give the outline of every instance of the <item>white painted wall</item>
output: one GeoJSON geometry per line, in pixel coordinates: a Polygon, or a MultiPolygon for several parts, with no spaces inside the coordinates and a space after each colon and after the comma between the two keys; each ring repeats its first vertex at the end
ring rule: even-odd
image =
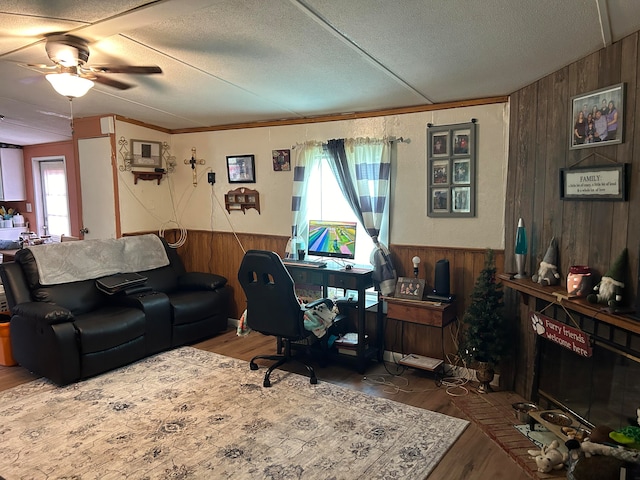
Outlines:
{"type": "Polygon", "coordinates": [[[116,138],[168,141],[177,162],[176,172],[158,186],[153,182],[140,182],[134,186],[131,173],[120,173],[120,192],[122,232],[158,229],[167,220],[177,220],[185,229],[194,229],[289,235],[291,185],[293,172],[274,172],[270,153],[275,149],[289,149],[292,145],[309,140],[325,141],[332,138],[397,136],[409,139],[409,143],[398,143],[393,179],[391,211],[391,243],[399,244],[504,249],[504,216],[507,170],[509,107],[507,103],[484,106],[468,107],[430,112],[321,123],[175,135],[171,136],[122,122],[116,124],[116,138]],[[473,218],[427,218],[426,124],[443,125],[469,122],[476,117],[478,126],[477,193],[477,216],[473,218]],[[254,154],[256,161],[256,184],[228,184],[226,172],[226,155],[254,154]],[[254,188],[260,192],[261,214],[253,210],[228,214],[224,208],[224,193],[239,186],[254,188]],[[183,162],[190,158],[192,146],[196,148],[197,158],[206,160],[206,165],[197,165],[198,185],[193,187],[191,167],[183,162]],[[212,188],[207,182],[206,171],[216,172],[216,183],[212,188]],[[177,215],[173,216],[172,201],[177,215]]]}
{"type": "MultiPolygon", "coordinates": [[[[159,187],[156,181],[139,181],[135,186],[133,174],[129,171],[122,171],[118,168],[118,184],[121,222],[121,229],[123,233],[158,230],[165,223],[173,219],[171,197],[166,177],[162,181],[159,187]]],[[[131,151],[131,139],[151,141],[170,142],[171,135],[147,128],[116,120],[115,125],[116,149],[116,155],[118,166],[123,165],[123,156],[125,151],[121,143],[124,139],[126,151],[131,151]]],[[[152,170],[134,167],[133,170],[152,170]]],[[[167,225],[166,229],[173,228],[167,225]]]]}

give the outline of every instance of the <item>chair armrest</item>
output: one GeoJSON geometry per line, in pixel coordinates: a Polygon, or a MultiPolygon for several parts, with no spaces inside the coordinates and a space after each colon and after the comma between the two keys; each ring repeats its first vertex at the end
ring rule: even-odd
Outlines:
{"type": "Polygon", "coordinates": [[[226,285],[227,281],[225,277],[216,274],[201,272],[188,272],[178,277],[178,284],[179,288],[189,290],[209,290],[213,291],[226,285]]]}
{"type": "Polygon", "coordinates": [[[334,306],[334,302],[330,299],[326,298],[320,298],[304,305],[304,309],[307,309],[314,308],[322,304],[325,304],[330,311],[334,306]]]}
{"type": "Polygon", "coordinates": [[[73,321],[74,317],[71,311],[65,308],[55,304],[46,302],[26,302],[15,305],[11,311],[12,315],[17,315],[28,318],[31,318],[49,325],[63,323],[73,321]]]}

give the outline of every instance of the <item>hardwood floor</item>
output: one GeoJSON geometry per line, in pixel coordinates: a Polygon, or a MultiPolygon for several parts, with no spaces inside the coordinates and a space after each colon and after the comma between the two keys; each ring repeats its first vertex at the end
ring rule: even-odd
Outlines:
{"type": "MultiPolygon", "coordinates": [[[[451,400],[444,388],[436,387],[432,375],[411,369],[406,370],[401,376],[390,377],[382,364],[372,364],[364,376],[359,374],[351,367],[331,364],[323,368],[317,367],[316,371],[319,381],[326,381],[364,392],[370,395],[388,398],[396,401],[460,418],[465,418],[464,414],[452,404],[451,400]],[[378,380],[393,382],[398,388],[377,384],[378,380]]],[[[484,434],[477,426],[472,422],[430,475],[428,480],[521,480],[530,479],[527,473],[518,466],[514,460],[484,434]]],[[[254,354],[275,352],[275,342],[273,338],[254,333],[245,337],[237,337],[234,329],[193,346],[201,349],[248,361],[254,354]]],[[[5,390],[37,378],[21,367],[0,367],[0,390],[5,390]]],[[[291,370],[301,374],[305,371],[292,363],[291,370]]],[[[273,388],[278,388],[275,382],[273,388]]]]}

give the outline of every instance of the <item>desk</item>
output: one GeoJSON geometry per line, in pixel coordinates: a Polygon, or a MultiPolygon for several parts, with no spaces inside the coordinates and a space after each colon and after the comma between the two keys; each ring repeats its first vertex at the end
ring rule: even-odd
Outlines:
{"type": "Polygon", "coordinates": [[[387,317],[402,322],[408,322],[433,327],[439,328],[441,332],[441,341],[444,357],[444,328],[456,319],[456,306],[454,302],[450,303],[440,303],[425,301],[396,298],[394,297],[381,297],[387,304],[387,317]]]}
{"type": "Polygon", "coordinates": [[[359,373],[364,373],[368,359],[376,356],[380,357],[382,353],[383,332],[382,327],[382,312],[378,307],[376,340],[375,345],[369,345],[362,341],[365,337],[365,321],[366,317],[365,290],[373,286],[373,273],[372,269],[354,268],[348,270],[338,266],[334,268],[330,262],[325,268],[319,268],[302,265],[285,265],[296,284],[306,284],[323,286],[323,295],[327,295],[328,287],[335,287],[343,289],[354,290],[358,292],[357,305],[357,330],[359,342],[356,348],[356,356],[359,373]]]}

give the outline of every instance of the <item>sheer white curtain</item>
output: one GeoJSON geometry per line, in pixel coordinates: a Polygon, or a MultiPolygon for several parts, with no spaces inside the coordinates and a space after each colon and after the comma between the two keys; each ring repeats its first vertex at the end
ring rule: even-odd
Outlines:
{"type": "MultiPolygon", "coordinates": [[[[308,220],[307,207],[309,199],[307,195],[310,177],[318,167],[322,157],[323,147],[322,142],[310,141],[302,144],[296,144],[293,149],[293,166],[294,170],[293,179],[293,186],[291,212],[292,212],[291,236],[297,235],[302,238],[306,238],[308,226],[308,220]]],[[[289,243],[286,251],[291,251],[289,243]]]]}

